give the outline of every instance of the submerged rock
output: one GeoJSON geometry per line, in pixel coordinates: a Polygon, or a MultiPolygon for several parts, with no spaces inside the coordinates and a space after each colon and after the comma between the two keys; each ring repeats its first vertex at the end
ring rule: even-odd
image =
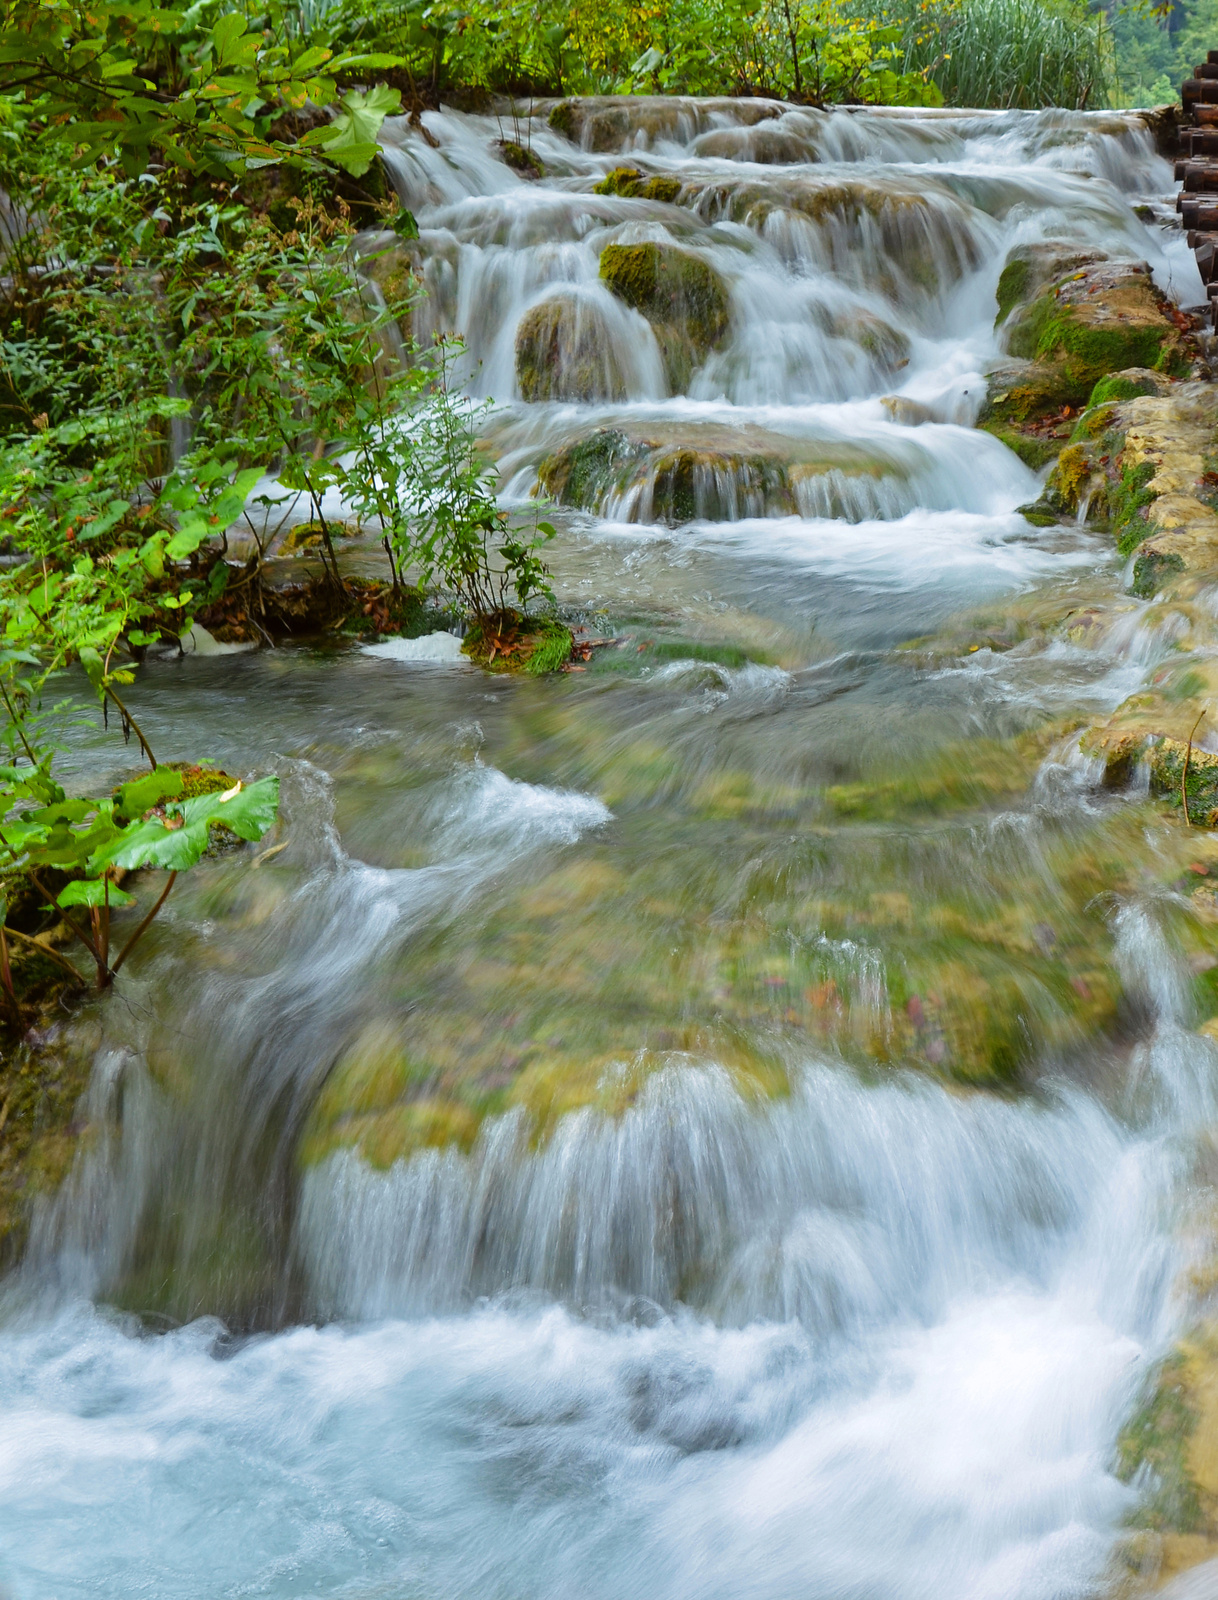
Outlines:
{"type": "Polygon", "coordinates": [[[539,489],[555,501],[629,521],[680,524],[696,520],[716,521],[788,515],[843,517],[855,521],[895,512],[909,469],[901,460],[880,458],[857,446],[831,441],[791,443],[784,451],[770,436],[752,437],[744,430],[709,428],[694,442],[687,426],[682,442],[666,439],[661,431],[633,436],[622,430],[602,430],[553,452],[538,464],[539,489]]]}
{"type": "Polygon", "coordinates": [[[518,325],[515,343],[517,381],[522,398],[528,402],[622,400],[627,394],[626,380],[604,324],[594,305],[574,293],[553,295],[525,312],[518,325]]]}

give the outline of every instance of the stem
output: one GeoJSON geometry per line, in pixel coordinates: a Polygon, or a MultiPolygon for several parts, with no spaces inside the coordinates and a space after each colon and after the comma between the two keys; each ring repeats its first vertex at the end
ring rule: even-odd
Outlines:
{"type": "Polygon", "coordinates": [[[1188,799],[1186,785],[1190,762],[1193,737],[1200,722],[1205,714],[1204,707],[1197,717],[1189,734],[1182,773],[1181,786],[1181,796],[1186,826],[1192,826],[1188,805],[1188,799]]]}
{"type": "Polygon", "coordinates": [[[80,972],[68,960],[53,949],[43,944],[38,940],[12,927],[6,927],[4,931],[6,935],[17,938],[31,946],[40,953],[57,963],[67,971],[79,982],[83,981],[80,972]]]}
{"type": "Polygon", "coordinates": [[[172,871],[161,894],[151,909],[127,941],[119,955],[111,971],[111,978],[117,975],[131,950],[142,936],[157,914],[170,892],[177,877],[177,871],[172,871]]]}
{"type": "Polygon", "coordinates": [[[112,699],[118,708],[123,719],[130,727],[134,731],[142,751],[149,761],[151,767],[155,770],[157,763],[152,751],[146,739],[139,726],[115,690],[107,684],[103,692],[112,699]]]}
{"type": "Polygon", "coordinates": [[[5,925],[0,922],[0,982],[17,1018],[20,1019],[20,1009],[13,985],[5,925]]]}
{"type": "Polygon", "coordinates": [[[0,690],[23,747],[32,764],[37,769],[38,763],[25,733],[23,721],[19,718],[10,698],[7,687],[0,680],[0,690]]]}

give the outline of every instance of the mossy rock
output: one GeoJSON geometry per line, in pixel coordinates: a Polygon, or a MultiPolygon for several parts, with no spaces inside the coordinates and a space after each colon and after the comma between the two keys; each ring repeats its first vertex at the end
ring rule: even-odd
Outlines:
{"type": "Polygon", "coordinates": [[[594,192],[598,194],[657,201],[665,203],[675,203],[682,189],[682,181],[672,176],[656,175],[649,178],[637,169],[621,167],[613,170],[595,186],[594,192]]]}
{"type": "Polygon", "coordinates": [[[686,339],[700,359],[721,343],[729,327],[729,303],[727,291],[718,273],[698,256],[678,247],[653,243],[607,245],[600,256],[600,276],[612,293],[654,325],[686,339]]]}
{"type": "Polygon", "coordinates": [[[1152,746],[1149,757],[1150,789],[1152,794],[1163,798],[1183,811],[1182,780],[1187,794],[1190,821],[1194,824],[1204,823],[1211,827],[1218,826],[1218,755],[1189,746],[1188,742],[1164,737],[1152,746]],[[1188,759],[1188,776],[1184,780],[1184,765],[1188,759]]]}
{"type": "Polygon", "coordinates": [[[556,295],[541,302],[525,312],[518,325],[515,342],[516,377],[522,398],[527,402],[623,400],[626,396],[626,382],[597,312],[572,295],[556,295]]]}
{"type": "Polygon", "coordinates": [[[545,165],[532,149],[517,142],[505,139],[499,142],[498,148],[505,164],[522,177],[528,180],[539,180],[545,176],[545,165]]]}
{"type": "Polygon", "coordinates": [[[631,439],[618,430],[599,430],[587,438],[562,448],[543,459],[538,468],[539,486],[550,499],[564,505],[584,508],[596,506],[604,495],[615,488],[624,488],[632,468],[649,454],[649,446],[631,439]]]}
{"type": "Polygon", "coordinates": [[[1131,368],[1150,368],[1170,372],[1187,363],[1180,334],[1164,296],[1157,290],[1146,262],[1084,262],[1078,270],[1040,289],[1018,314],[1007,316],[1007,345],[1012,355],[1059,365],[1076,389],[1085,386],[1089,397],[1100,378],[1131,368]]]}
{"type": "Polygon", "coordinates": [[[1016,311],[1030,303],[1047,287],[1063,279],[1067,274],[1106,258],[1102,253],[1091,250],[1079,250],[1067,242],[1048,241],[1017,246],[1009,253],[999,278],[996,293],[998,309],[994,324],[996,328],[1004,326],[1016,311]]]}
{"type": "Polygon", "coordinates": [[[1088,402],[1089,409],[1113,403],[1119,403],[1144,396],[1162,393],[1166,386],[1161,376],[1150,370],[1137,368],[1108,374],[1096,383],[1088,402]]]}
{"type": "MultiPolygon", "coordinates": [[[[1039,471],[1055,458],[1060,447],[1057,441],[1033,435],[1024,434],[995,421],[980,424],[983,431],[987,431],[1010,449],[1033,471],[1039,471]]],[[[1026,513],[1026,508],[1020,508],[1021,512],[1026,513]]]]}
{"type": "Polygon", "coordinates": [[[858,345],[878,368],[888,376],[908,365],[912,347],[909,337],[900,329],[873,313],[855,310],[846,315],[835,317],[831,325],[833,333],[858,345]]]}

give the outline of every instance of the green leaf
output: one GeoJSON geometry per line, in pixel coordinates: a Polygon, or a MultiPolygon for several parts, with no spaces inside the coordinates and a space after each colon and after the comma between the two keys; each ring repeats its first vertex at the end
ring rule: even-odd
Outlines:
{"type": "Polygon", "coordinates": [[[82,646],[79,651],[79,657],[81,664],[99,696],[104,696],[105,669],[103,661],[98,651],[90,646],[82,646]]]}
{"type": "Polygon", "coordinates": [[[275,776],[269,776],[249,785],[239,784],[236,794],[230,791],[199,796],[171,809],[181,812],[188,827],[203,819],[210,823],[222,823],[240,837],[251,841],[260,839],[275,821],[278,809],[279,779],[275,776]]]}
{"type": "Polygon", "coordinates": [[[377,136],[386,116],[401,109],[401,92],[382,85],[367,91],[351,90],[344,95],[340,104],[342,108],[327,128],[315,130],[300,143],[321,146],[321,153],[355,177],[364,176],[375,157],[377,136]]]}
{"type": "Polygon", "coordinates": [[[57,898],[56,904],[61,907],[81,906],[96,907],[108,904],[112,907],[127,906],[135,903],[135,897],[102,879],[74,881],[68,884],[57,898]]]}
{"type": "Polygon", "coordinates": [[[391,226],[393,232],[401,238],[408,240],[417,240],[419,236],[418,225],[414,214],[403,206],[391,226]]]}
{"type": "Polygon", "coordinates": [[[137,818],[156,805],[181,793],[183,786],[181,773],[166,767],[157,767],[154,771],[123,785],[115,793],[115,810],[124,817],[137,818]]]}

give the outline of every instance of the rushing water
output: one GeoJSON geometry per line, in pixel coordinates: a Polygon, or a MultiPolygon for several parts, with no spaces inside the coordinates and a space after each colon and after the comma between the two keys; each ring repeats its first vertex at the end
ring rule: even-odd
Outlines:
{"type": "MultiPolygon", "coordinates": [[[[1095,1595],[1135,1492],[1112,1475],[1115,1438],[1147,1371],[1176,1331],[1194,1138],[1214,1119],[1213,1047],[1197,1035],[1170,899],[1111,871],[1074,883],[1077,860],[1170,852],[1134,800],[1105,797],[1058,728],[1114,706],[1169,654],[1185,624],[1125,599],[1111,546],[1083,529],[1032,530],[1017,513],[1037,479],[972,421],[994,357],[993,287],[1011,244],[1058,237],[1148,259],[1183,304],[1201,299],[1190,256],[1131,209],[1171,184],[1135,118],[813,112],[689,102],[586,120],[582,148],[533,120],[545,180],[525,183],[495,157],[496,119],[427,115],[434,146],[404,126],[389,135],[391,172],[419,216],[429,324],[465,333],[474,388],[503,402],[493,424],[509,499],[528,500],[547,454],[606,430],[635,442],[630,475],[564,514],[554,561],[561,600],[624,641],[579,673],[539,683],[334,649],[150,663],[133,692],[162,760],[211,751],[230,770],[278,770],[284,783],[283,849],[256,867],[224,856],[184,881],[116,995],[78,1030],[96,1054],[82,1153],[61,1194],[42,1204],[0,1328],[0,1590],[15,1600],[143,1595],[693,1600],[1057,1600],[1095,1595]],[[596,278],[605,243],[674,240],[720,272],[731,300],[728,333],[675,394],[653,331],[596,278]],[[578,310],[601,390],[577,400],[519,401],[514,351],[522,317],[556,294],[578,310]],[[974,805],[936,810],[909,775],[1015,763],[974,805]],[[623,159],[688,186],[681,207],[590,192],[623,159]],[[997,1063],[1022,1050],[1031,1094],[961,1093],[970,1051],[997,1063]],[[673,450],[699,455],[684,517],[663,486],[673,450]],[[1073,1010],[1109,973],[1121,996],[1102,1025],[1073,1010]],[[1101,618],[1086,645],[1039,622],[1074,608],[1101,618]],[[908,785],[854,823],[850,796],[895,775],[908,785]],[[942,649],[895,648],[942,629],[942,649]]],[[[83,731],[69,761],[92,778],[111,777],[112,745],[83,731]]]]}

